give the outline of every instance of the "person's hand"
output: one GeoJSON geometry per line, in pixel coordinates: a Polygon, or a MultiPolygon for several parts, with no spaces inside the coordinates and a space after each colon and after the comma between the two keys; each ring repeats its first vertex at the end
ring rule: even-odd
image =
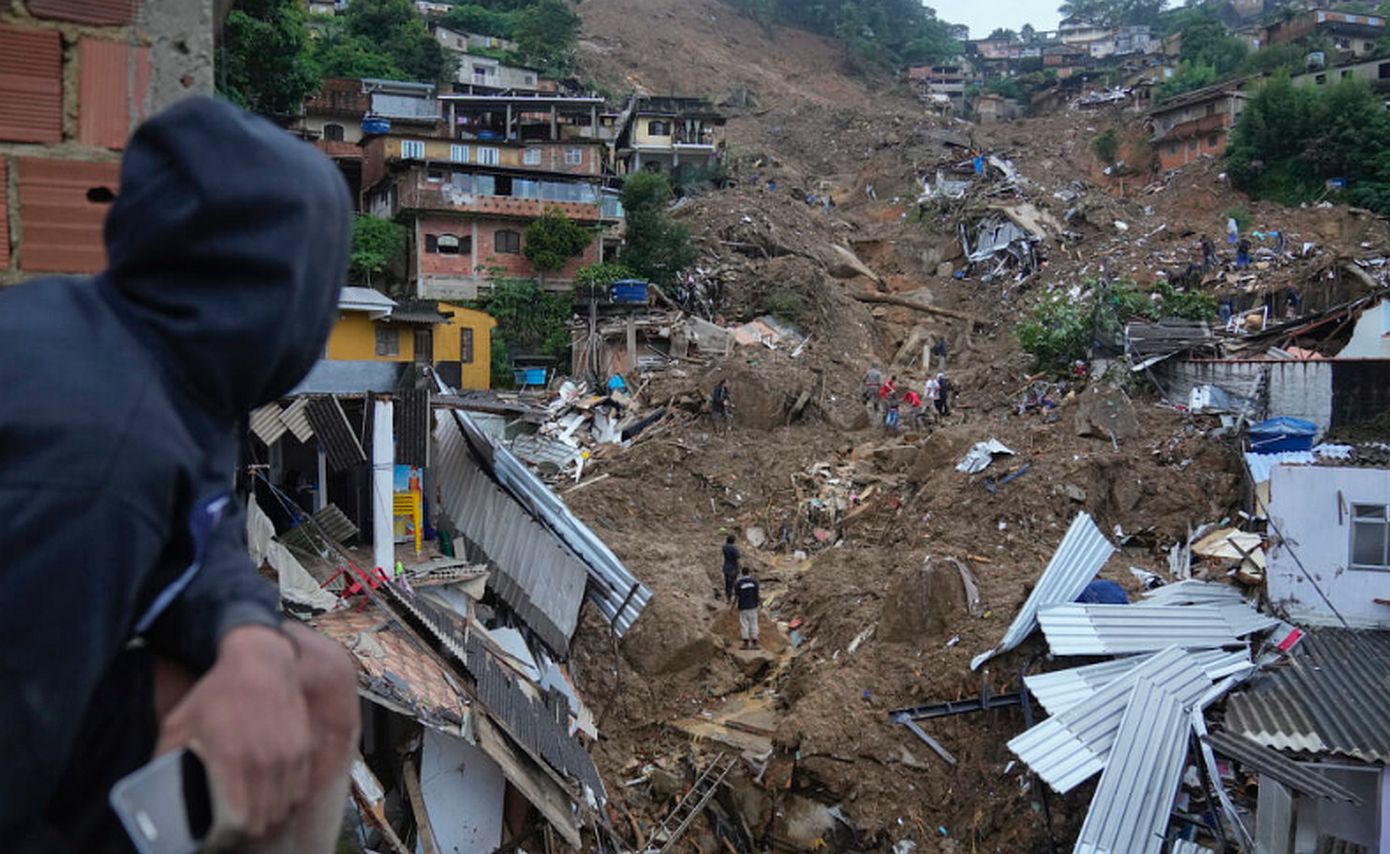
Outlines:
{"type": "Polygon", "coordinates": [[[228,824],[251,839],[263,837],[279,825],[307,798],[312,746],[307,705],[297,675],[296,648],[284,633],[262,626],[246,626],[231,630],[221,641],[214,666],[163,721],[156,756],[183,745],[193,749],[207,766],[209,784],[228,824]]]}

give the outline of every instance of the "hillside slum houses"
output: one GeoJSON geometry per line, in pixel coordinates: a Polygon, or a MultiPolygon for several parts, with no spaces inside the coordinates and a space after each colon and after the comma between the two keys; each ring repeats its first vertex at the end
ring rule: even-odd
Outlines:
{"type": "MultiPolygon", "coordinates": [[[[551,839],[573,846],[606,848],[605,787],[586,749],[598,736],[592,711],[570,677],[570,646],[584,608],[591,608],[620,638],[640,616],[651,594],[536,476],[455,405],[462,399],[429,362],[404,362],[405,373],[389,375],[401,362],[338,362],[338,371],[318,368],[298,390],[252,414],[248,435],[249,542],[255,561],[278,582],[287,611],[347,648],[358,663],[365,726],[351,782],[364,847],[381,851],[492,851],[501,846],[546,848],[551,839]],[[363,370],[362,365],[388,365],[388,373],[363,370]]],[[[356,291],[344,299],[361,306],[368,296],[356,291]]],[[[373,307],[389,319],[389,299],[373,307]]]]}

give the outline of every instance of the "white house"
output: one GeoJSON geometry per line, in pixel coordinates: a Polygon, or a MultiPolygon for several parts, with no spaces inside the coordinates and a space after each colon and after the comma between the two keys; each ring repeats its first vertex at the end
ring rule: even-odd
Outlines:
{"type": "Polygon", "coordinates": [[[1390,453],[1370,453],[1370,457],[1384,462],[1362,465],[1323,460],[1306,465],[1276,465],[1270,470],[1268,511],[1271,543],[1267,564],[1267,591],[1272,606],[1283,608],[1293,621],[1304,625],[1362,628],[1390,629],[1390,453]]]}

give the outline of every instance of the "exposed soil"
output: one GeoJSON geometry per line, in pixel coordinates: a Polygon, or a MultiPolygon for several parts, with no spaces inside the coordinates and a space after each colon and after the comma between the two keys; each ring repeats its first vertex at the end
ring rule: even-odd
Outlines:
{"type": "Polygon", "coordinates": [[[1043,799],[1004,744],[1026,726],[1018,708],[928,721],[924,726],[957,760],[952,767],[887,715],[890,709],[1015,690],[1023,668],[1049,669],[1037,639],[972,673],[969,659],[998,641],[1076,514],[1085,510],[1121,549],[1100,573],[1135,592],[1134,566],[1166,575],[1165,550],[1195,526],[1231,515],[1240,503],[1238,455],[1228,440],[1212,437],[1215,420],[1186,416],[1134,380],[1126,393],[1082,380],[1052,386],[1053,409],[1018,411],[1033,371],[1012,330],[1036,292],[1122,274],[1146,285],[1197,259],[1200,234],[1222,239],[1226,209],[1246,207],[1260,230],[1281,229],[1290,247],[1314,244],[1308,253],[1209,278],[1199,286],[1244,305],[1279,301],[1292,284],[1311,310],[1338,302],[1357,288],[1336,267],[1390,243],[1385,222],[1362,212],[1253,203],[1231,189],[1213,160],[1168,176],[1149,170],[1105,176],[1089,145],[1102,128],[1137,116],[1068,112],[982,129],[928,117],[890,83],[846,74],[833,43],[780,27],[767,32],[715,0],[587,0],[582,59],[595,78],[655,93],[702,94],[732,105],[730,168],[738,186],[689,200],[673,214],[692,229],[703,255],[685,286],[728,325],[775,313],[807,337],[770,349],[758,345],[652,376],[645,397],[689,410],[679,425],[589,467],[610,477],[568,497],[570,505],[655,593],[649,608],[621,644],[587,611],[575,646],[574,673],[600,716],[596,756],[615,802],[612,825],[634,845],[647,836],[723,744],[692,739],[676,722],[715,718],[731,699],[758,703],[773,722],[753,735],[772,750],[737,770],[733,787],[688,838],[703,851],[725,850],[716,832],[792,849],[883,850],[910,839],[920,851],[1040,851],[1070,843],[1090,801],[1091,787],[1043,799]],[[991,208],[1025,199],[1060,224],[1040,245],[1047,264],[1031,277],[953,278],[964,266],[958,232],[991,208]],[[862,376],[872,364],[920,391],[923,343],[948,342],[948,372],[958,392],[952,413],[888,437],[862,402],[862,376]],[[739,651],[736,620],[721,600],[720,543],[731,532],[762,583],[766,608],[760,653],[739,651]],[[1012,162],[1022,175],[1015,186],[996,181],[962,201],[918,207],[921,181],[966,159],[960,136],[1012,162]],[[697,410],[718,378],[728,378],[737,410],[732,430],[722,431],[697,410]],[[971,445],[994,437],[1015,451],[974,476],[954,467],[971,445]],[[1126,428],[1096,429],[1098,390],[1126,428]],[[981,599],[973,617],[955,560],[970,571],[981,599]],[[947,311],[948,315],[862,300],[886,295],[947,311]],[[835,208],[806,204],[806,194],[835,199],[835,208]]]}

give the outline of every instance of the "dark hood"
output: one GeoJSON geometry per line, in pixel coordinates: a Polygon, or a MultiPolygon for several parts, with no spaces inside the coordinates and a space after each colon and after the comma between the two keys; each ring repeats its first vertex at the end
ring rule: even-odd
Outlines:
{"type": "Polygon", "coordinates": [[[118,309],[154,340],[184,388],[216,415],[232,419],[291,390],[322,355],[348,265],[351,211],[345,182],[329,158],[270,123],[221,101],[190,97],[143,123],[130,141],[122,163],[121,191],[104,225],[109,267],[104,279],[114,290],[118,309]]]}

